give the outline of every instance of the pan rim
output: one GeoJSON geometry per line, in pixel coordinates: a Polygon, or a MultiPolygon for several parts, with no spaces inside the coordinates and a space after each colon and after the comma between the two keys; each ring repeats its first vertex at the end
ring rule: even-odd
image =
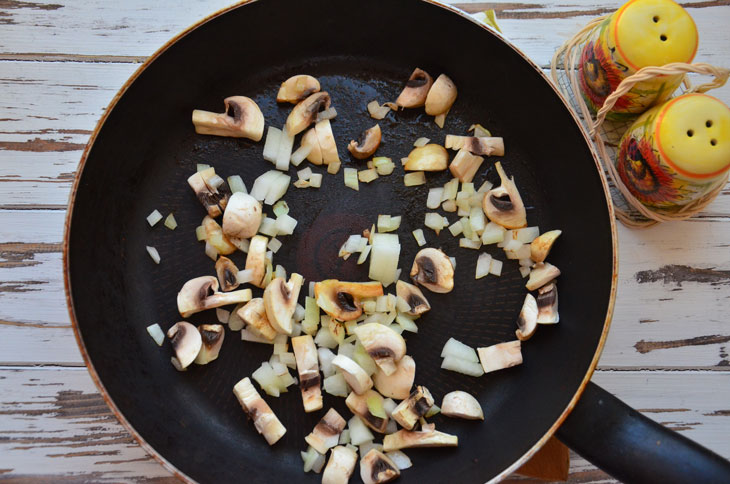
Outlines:
{"type": "MultiPolygon", "coordinates": [[[[181,481],[192,484],[197,482],[170,462],[145,440],[119,409],[99,377],[87,350],[77,321],[70,279],[70,237],[75,200],[79,184],[90,152],[103,126],[118,102],[137,79],[154,61],[179,41],[206,23],[231,11],[260,0],[243,0],[212,13],[173,36],[144,61],[140,66],[124,83],[111,100],[92,132],[81,156],[70,194],[64,221],[63,258],[63,274],[66,303],[75,338],[89,375],[106,403],[118,421],[134,438],[145,451],[181,481]]],[[[484,24],[476,20],[463,10],[438,0],[417,0],[447,10],[476,25],[506,44],[536,71],[550,87],[565,106],[586,142],[593,159],[602,186],[610,223],[612,252],[612,271],[608,305],[602,331],[594,355],[578,388],[560,415],[540,439],[526,452],[509,466],[491,479],[490,483],[501,481],[524,464],[545,445],[572,411],[593,375],[603,350],[611,323],[617,290],[618,268],[618,239],[614,209],[607,181],[593,144],[585,128],[563,95],[550,80],[540,67],[503,35],[498,35],[484,24]]]]}

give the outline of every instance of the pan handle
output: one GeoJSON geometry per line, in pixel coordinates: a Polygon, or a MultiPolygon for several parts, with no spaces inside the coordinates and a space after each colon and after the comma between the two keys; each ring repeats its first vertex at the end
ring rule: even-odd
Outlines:
{"type": "Polygon", "coordinates": [[[644,416],[594,383],[589,382],[577,404],[556,433],[557,437],[576,452],[601,469],[625,483],[685,483],[692,482],[730,484],[730,462],[713,452],[644,416]]]}

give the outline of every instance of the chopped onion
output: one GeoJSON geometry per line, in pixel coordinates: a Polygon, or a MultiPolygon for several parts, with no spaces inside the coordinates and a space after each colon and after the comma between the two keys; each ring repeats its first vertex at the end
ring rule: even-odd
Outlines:
{"type": "Polygon", "coordinates": [[[177,222],[172,212],[165,218],[164,225],[164,226],[171,230],[175,230],[177,226],[177,222]]]}
{"type": "Polygon", "coordinates": [[[428,209],[438,209],[441,204],[444,188],[441,187],[437,188],[431,188],[428,193],[426,205],[428,209]]]}
{"type": "Polygon", "coordinates": [[[210,165],[204,164],[200,164],[200,163],[196,165],[196,171],[199,172],[206,170],[210,168],[210,165]]]}
{"type": "Polygon", "coordinates": [[[338,342],[334,338],[332,334],[325,323],[325,317],[321,317],[322,325],[315,336],[314,341],[318,347],[323,347],[331,349],[338,346],[338,342]]]}
{"type": "Polygon", "coordinates": [[[308,188],[311,186],[309,181],[305,180],[298,180],[293,183],[293,185],[297,188],[308,188]]]}
{"type": "Polygon", "coordinates": [[[504,249],[506,257],[513,260],[518,259],[525,259],[531,257],[531,248],[530,244],[521,244],[518,248],[509,250],[506,248],[504,249]]]}
{"type": "Polygon", "coordinates": [[[521,266],[519,269],[520,272],[523,278],[524,278],[530,275],[531,269],[530,267],[521,266]]]}
{"type": "Polygon", "coordinates": [[[280,201],[275,204],[274,203],[273,210],[274,214],[278,217],[282,215],[288,214],[289,210],[289,207],[286,201],[280,200],[280,201]]]}
{"type": "Polygon", "coordinates": [[[471,227],[474,232],[481,233],[485,228],[486,224],[486,220],[485,215],[481,207],[473,207],[470,212],[469,219],[471,227]]]}
{"type": "Polygon", "coordinates": [[[278,233],[276,226],[276,219],[268,218],[270,217],[266,216],[262,219],[258,232],[261,234],[272,237],[276,236],[278,233]]]}
{"type": "Polygon", "coordinates": [[[165,337],[164,333],[159,325],[160,324],[155,323],[147,327],[146,329],[149,335],[151,336],[158,346],[162,346],[164,341],[165,337]]]}
{"type": "MultiPolygon", "coordinates": [[[[287,276],[286,271],[283,266],[277,264],[276,267],[274,274],[275,274],[275,277],[279,277],[285,280],[286,280],[287,276]]],[[[302,317],[298,320],[294,317],[295,321],[301,321],[302,317]]],[[[275,240],[277,239],[271,239],[273,240],[271,241],[275,240]]]]}
{"type": "Polygon", "coordinates": [[[243,193],[248,193],[245,185],[242,179],[239,175],[228,176],[227,181],[230,189],[232,193],[242,192],[243,193]]]}
{"type": "Polygon", "coordinates": [[[349,437],[350,432],[349,429],[344,429],[340,434],[338,442],[338,445],[342,445],[347,444],[350,442],[350,435],[349,437]]]}
{"type": "Polygon", "coordinates": [[[394,463],[399,470],[403,470],[412,467],[412,463],[408,456],[404,452],[397,450],[395,451],[386,452],[385,455],[387,457],[394,463]]]}
{"type": "Polygon", "coordinates": [[[163,217],[159,211],[155,209],[147,216],[147,220],[150,226],[153,226],[160,221],[163,217]]]}
{"type": "Polygon", "coordinates": [[[412,233],[417,242],[418,246],[421,247],[425,245],[426,241],[423,230],[419,228],[419,229],[414,230],[412,233]]]}
{"type": "Polygon", "coordinates": [[[372,159],[373,165],[379,175],[384,176],[390,175],[394,171],[395,165],[390,158],[386,157],[376,157],[372,159]]]}
{"type": "Polygon", "coordinates": [[[263,201],[270,189],[273,181],[284,175],[280,172],[276,170],[270,170],[257,177],[252,187],[250,194],[252,196],[259,201],[263,201]]]}
{"type": "Polygon", "coordinates": [[[346,381],[341,373],[336,373],[328,377],[324,378],[323,383],[323,390],[328,393],[334,396],[347,397],[349,393],[346,381]]]}
{"type": "Polygon", "coordinates": [[[430,212],[425,214],[425,220],[424,225],[429,228],[435,231],[437,236],[444,227],[444,221],[443,217],[439,214],[435,212],[430,212]]]}
{"type": "Polygon", "coordinates": [[[418,331],[418,327],[412,319],[402,313],[398,313],[395,320],[400,326],[403,330],[415,333],[419,332],[418,331]]]}
{"type": "Polygon", "coordinates": [[[358,177],[359,181],[365,183],[369,183],[374,180],[378,178],[379,176],[376,170],[373,167],[372,169],[360,170],[358,173],[358,177]]]}
{"type": "Polygon", "coordinates": [[[463,231],[463,225],[461,221],[462,220],[457,220],[455,223],[450,226],[449,227],[449,231],[451,232],[452,236],[456,237],[462,233],[463,231]]]}
{"type": "Polygon", "coordinates": [[[404,176],[404,182],[405,186],[416,186],[425,184],[426,182],[425,172],[421,171],[416,172],[408,173],[404,176]]]}
{"type": "Polygon", "coordinates": [[[397,279],[396,273],[401,248],[397,234],[388,234],[376,233],[372,234],[372,245],[370,261],[369,275],[370,279],[379,281],[386,287],[397,279]]]}
{"type": "Polygon", "coordinates": [[[311,177],[312,173],[313,173],[311,168],[309,167],[305,167],[307,168],[298,171],[297,174],[299,180],[309,180],[311,177]]]}
{"type": "Polygon", "coordinates": [[[481,239],[483,244],[487,245],[497,243],[501,243],[504,239],[505,232],[505,228],[493,222],[489,222],[485,227],[481,239]]]}
{"type": "Polygon", "coordinates": [[[344,168],[344,185],[357,191],[359,190],[358,175],[357,170],[353,168],[344,168]]]}
{"type": "Polygon", "coordinates": [[[443,188],[444,190],[442,196],[442,201],[450,200],[454,200],[457,196],[459,180],[457,178],[453,178],[453,179],[446,183],[443,188]]]}
{"type": "Polygon", "coordinates": [[[364,457],[370,450],[374,449],[378,451],[378,452],[382,452],[383,448],[383,445],[379,443],[374,443],[373,441],[369,441],[364,443],[359,446],[359,454],[364,457]]]}
{"type": "Polygon", "coordinates": [[[268,129],[264,147],[263,152],[263,158],[267,161],[274,163],[276,162],[279,150],[280,140],[282,134],[281,130],[273,126],[269,126],[268,129]]]}
{"type": "Polygon", "coordinates": [[[454,257],[449,257],[450,260],[453,268],[455,271],[456,267],[456,258],[454,257]]]}
{"type": "Polygon", "coordinates": [[[445,344],[440,355],[442,358],[447,357],[452,357],[472,362],[479,363],[479,358],[475,349],[457,340],[452,337],[445,344]]]}
{"type": "Polygon", "coordinates": [[[525,244],[529,244],[536,238],[539,236],[539,227],[534,226],[524,228],[515,230],[515,235],[516,239],[525,244]]]}
{"type": "Polygon", "coordinates": [[[484,372],[480,363],[468,361],[450,356],[444,358],[440,368],[475,377],[483,376],[484,372]]]}
{"type": "Polygon", "coordinates": [[[204,182],[206,183],[206,184],[211,187],[211,188],[216,189],[223,185],[225,182],[223,178],[216,174],[214,174],[204,182]]]}
{"type": "Polygon", "coordinates": [[[275,228],[278,235],[292,235],[296,226],[297,226],[298,222],[297,220],[287,214],[283,214],[278,216],[275,222],[275,228]]]}
{"type": "Polygon", "coordinates": [[[292,153],[290,160],[291,164],[296,167],[300,165],[307,157],[311,153],[312,147],[311,145],[301,145],[297,150],[292,153]]]}
{"type": "Polygon", "coordinates": [[[350,441],[352,445],[360,445],[366,442],[374,440],[374,436],[362,421],[359,416],[355,415],[348,421],[348,425],[350,436],[350,441]]]}
{"type": "Polygon", "coordinates": [[[196,237],[198,241],[202,241],[207,239],[207,233],[204,226],[198,226],[196,229],[196,237]]]}
{"type": "Polygon", "coordinates": [[[358,265],[363,264],[367,259],[373,246],[369,245],[366,245],[361,252],[357,262],[358,265]]]}
{"type": "Polygon", "coordinates": [[[475,278],[479,279],[489,274],[490,267],[492,258],[490,254],[486,253],[483,253],[478,256],[476,267],[476,273],[475,278]]]}
{"type": "Polygon", "coordinates": [[[502,270],[503,262],[493,258],[490,265],[490,274],[492,274],[496,276],[500,276],[502,270]]]}
{"type": "Polygon", "coordinates": [[[474,208],[475,207],[481,208],[485,193],[481,193],[477,192],[478,193],[472,194],[469,198],[469,203],[470,207],[474,208]]]}
{"type": "Polygon", "coordinates": [[[316,118],[316,122],[319,122],[325,120],[329,120],[334,118],[337,116],[337,112],[335,108],[334,107],[330,107],[318,113],[316,118]]]}
{"type": "Polygon", "coordinates": [[[277,253],[278,251],[282,246],[282,242],[277,239],[274,237],[275,238],[271,238],[267,246],[273,253],[277,253]]]}
{"type": "Polygon", "coordinates": [[[381,120],[390,112],[391,108],[385,105],[381,106],[377,100],[372,100],[374,101],[369,102],[367,106],[368,111],[371,117],[375,119],[381,120]]]}
{"type": "Polygon", "coordinates": [[[264,203],[268,205],[272,205],[281,198],[283,197],[287,190],[291,179],[291,177],[282,173],[281,172],[280,176],[272,181],[270,188],[267,192],[264,203]]]}
{"type": "Polygon", "coordinates": [[[330,174],[334,174],[338,173],[341,166],[341,161],[336,161],[338,162],[331,162],[327,167],[327,172],[330,174]]]}
{"type": "Polygon", "coordinates": [[[315,281],[310,281],[308,287],[308,297],[313,298],[314,298],[314,293],[315,281]]]}
{"type": "MultiPolygon", "coordinates": [[[[246,328],[242,328],[241,331],[241,338],[243,341],[247,341],[251,342],[269,344],[274,344],[274,342],[261,337],[254,334],[246,328]]],[[[231,324],[229,320],[229,327],[231,327],[231,324]]]]}
{"type": "Polygon", "coordinates": [[[455,212],[457,209],[456,204],[454,200],[445,200],[442,205],[442,209],[447,212],[455,212]]]}
{"type": "Polygon", "coordinates": [[[397,230],[400,225],[402,217],[398,216],[391,217],[390,215],[379,215],[377,222],[377,228],[379,233],[387,232],[391,232],[397,230]]]}
{"type": "Polygon", "coordinates": [[[490,137],[492,136],[489,130],[488,130],[479,124],[474,124],[469,127],[468,131],[471,132],[473,131],[473,136],[478,137],[490,137]]]}
{"type": "Polygon", "coordinates": [[[159,264],[161,260],[159,253],[155,247],[150,246],[146,246],[146,249],[148,253],[152,259],[155,263],[155,264],[159,264]]]}
{"type": "Polygon", "coordinates": [[[282,171],[286,171],[288,170],[294,142],[294,136],[289,135],[285,126],[279,138],[279,144],[276,161],[276,168],[282,171]]]}
{"type": "Polygon", "coordinates": [[[532,267],[532,266],[534,263],[534,261],[530,258],[523,258],[518,260],[520,266],[523,267],[532,267]]]}
{"type": "Polygon", "coordinates": [[[471,240],[466,238],[461,238],[459,241],[459,246],[462,248],[474,249],[477,250],[481,248],[481,242],[480,240],[474,241],[471,240]]]}
{"type": "Polygon", "coordinates": [[[424,146],[429,143],[430,139],[429,138],[421,137],[417,139],[413,144],[414,147],[420,147],[424,146]]]}
{"type": "MultiPolygon", "coordinates": [[[[304,461],[304,465],[303,469],[305,473],[310,471],[314,469],[317,464],[320,457],[324,459],[323,455],[318,453],[315,449],[309,446],[306,453],[301,453],[302,457],[304,461]]],[[[314,472],[319,472],[318,470],[314,472]]]]}
{"type": "Polygon", "coordinates": [[[486,180],[480,187],[477,191],[479,193],[485,193],[492,189],[493,185],[490,181],[486,180]]]}
{"type": "Polygon", "coordinates": [[[244,284],[252,281],[254,276],[253,271],[254,273],[253,269],[242,269],[238,271],[237,276],[237,280],[239,284],[244,284]]]}
{"type": "Polygon", "coordinates": [[[249,253],[248,252],[250,245],[250,240],[248,239],[240,239],[231,237],[227,239],[230,241],[228,242],[230,242],[240,250],[245,253],[249,253]]]}
{"type": "Polygon", "coordinates": [[[321,186],[323,175],[318,173],[313,173],[309,180],[310,186],[314,188],[318,188],[321,186]]]}
{"type": "Polygon", "coordinates": [[[231,312],[221,308],[216,308],[216,316],[218,320],[221,324],[227,324],[230,317],[231,312]]]}
{"type": "Polygon", "coordinates": [[[435,116],[434,121],[436,125],[440,128],[443,128],[448,110],[447,112],[439,114],[440,115],[435,116]]]}
{"type": "Polygon", "coordinates": [[[336,356],[329,348],[318,348],[318,352],[319,364],[325,378],[335,374],[335,369],[331,362],[336,356]]]}

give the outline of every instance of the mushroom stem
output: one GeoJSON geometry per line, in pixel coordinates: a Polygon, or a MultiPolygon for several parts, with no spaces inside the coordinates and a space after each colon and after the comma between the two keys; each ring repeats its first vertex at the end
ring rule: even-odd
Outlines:
{"type": "Polygon", "coordinates": [[[248,377],[241,379],[234,387],[233,392],[243,409],[253,421],[255,427],[259,433],[263,435],[269,445],[273,445],[286,433],[286,429],[282,424],[269,406],[258,393],[248,377]]]}
{"type": "Polygon", "coordinates": [[[292,346],[296,361],[300,387],[301,391],[304,408],[307,413],[322,409],[321,381],[319,370],[318,355],[317,350],[311,335],[302,335],[291,339],[292,346]]]}
{"type": "Polygon", "coordinates": [[[311,433],[305,437],[305,441],[321,454],[325,454],[331,448],[337,445],[340,434],[346,425],[346,421],[341,416],[334,408],[330,408],[317,424],[311,433]]]}
{"type": "Polygon", "coordinates": [[[402,427],[409,430],[413,429],[418,420],[426,414],[434,404],[434,400],[427,388],[419,385],[410,395],[407,399],[403,400],[392,412],[392,418],[396,420],[402,427]]]}
{"type": "Polygon", "coordinates": [[[432,429],[418,431],[400,430],[394,433],[385,436],[383,442],[383,447],[385,452],[406,448],[429,447],[454,447],[458,446],[458,437],[432,429]]]}

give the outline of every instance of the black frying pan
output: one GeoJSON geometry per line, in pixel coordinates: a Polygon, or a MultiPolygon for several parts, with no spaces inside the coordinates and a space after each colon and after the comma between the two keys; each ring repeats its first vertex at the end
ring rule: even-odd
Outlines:
{"type": "MultiPolygon", "coordinates": [[[[232,386],[270,356],[271,346],[240,342],[238,334],[228,331],[219,360],[180,374],[171,367],[169,344],[159,349],[143,328],[156,321],[165,329],[180,319],[174,298],[186,279],[213,273],[213,265],[192,235],[205,213],[185,181],[198,163],[212,164],[221,175],[240,174],[248,185],[271,165],[262,159],[263,143],[196,135],[189,119],[193,109],[220,110],[224,96],[239,94],[255,98],[270,125],[282,126],[291,107],[274,103],[279,82],[298,72],[316,75],[331,96],[339,114],[332,124],[344,166],[363,166],[346,152],[346,143],[372,124],[365,107],[371,99],[394,100],[414,66],[434,74],[449,73],[460,93],[442,131],[420,109],[390,114],[380,123],[385,138],[377,154],[400,160],[421,135],[442,143],[446,133],[464,133],[469,125],[478,121],[506,139],[505,169],[515,177],[528,209],[529,224],[564,231],[549,260],[560,268],[560,325],[541,328],[523,348],[524,365],[476,379],[439,369],[441,347],[451,336],[477,347],[514,339],[515,320],[526,292],[515,261],[506,261],[502,277],[473,280],[477,252],[461,249],[447,231],[438,237],[426,228],[428,242],[458,259],[456,289],[449,295],[428,294],[433,310],[419,322],[420,333],[407,335],[408,351],[417,361],[417,383],[427,385],[438,401],[446,392],[460,388],[478,396],[487,420],[480,424],[435,416],[436,428],[459,435],[459,448],[408,450],[415,465],[401,476],[407,482],[481,482],[506,476],[538,449],[561,424],[560,437],[621,479],[669,481],[704,475],[718,481],[730,475],[726,461],[669,431],[646,428],[647,420],[627,410],[589,381],[607,333],[616,286],[616,235],[605,183],[574,116],[534,64],[486,29],[451,9],[423,1],[264,0],[229,9],[185,33],[153,56],[123,88],[98,126],[81,162],[67,220],[65,270],[72,320],[89,369],[107,402],[144,447],[184,479],[211,482],[317,482],[321,476],[303,473],[299,450],[322,413],[304,414],[298,390],[267,400],[289,431],[273,448],[256,433],[233,396],[232,386]],[[173,232],[159,226],[151,230],[144,218],[154,209],[175,214],[180,226],[173,232]],[[157,246],[163,262],[156,267],[145,251],[145,245],[157,246]],[[647,446],[666,461],[660,465],[644,462],[647,446]],[[606,429],[630,432],[617,438],[602,434],[606,429]],[[627,445],[645,445],[638,455],[628,454],[627,445]],[[565,419],[586,387],[581,404],[565,419]]],[[[368,268],[335,257],[344,238],[369,226],[379,214],[403,215],[401,264],[406,274],[418,247],[409,232],[422,226],[427,187],[404,188],[401,169],[355,191],[343,186],[342,175],[326,175],[321,190],[289,190],[285,197],[299,223],[274,261],[311,279],[366,280],[368,268]]],[[[474,181],[498,181],[491,159],[474,181]]],[[[325,410],[331,406],[348,416],[343,400],[325,396],[325,410]]],[[[448,173],[429,174],[428,186],[439,186],[449,179],[448,173]]],[[[188,318],[195,324],[216,321],[212,311],[188,318]]],[[[485,250],[502,259],[500,250],[493,246],[485,250]]],[[[241,253],[232,257],[242,267],[241,253]]]]}

